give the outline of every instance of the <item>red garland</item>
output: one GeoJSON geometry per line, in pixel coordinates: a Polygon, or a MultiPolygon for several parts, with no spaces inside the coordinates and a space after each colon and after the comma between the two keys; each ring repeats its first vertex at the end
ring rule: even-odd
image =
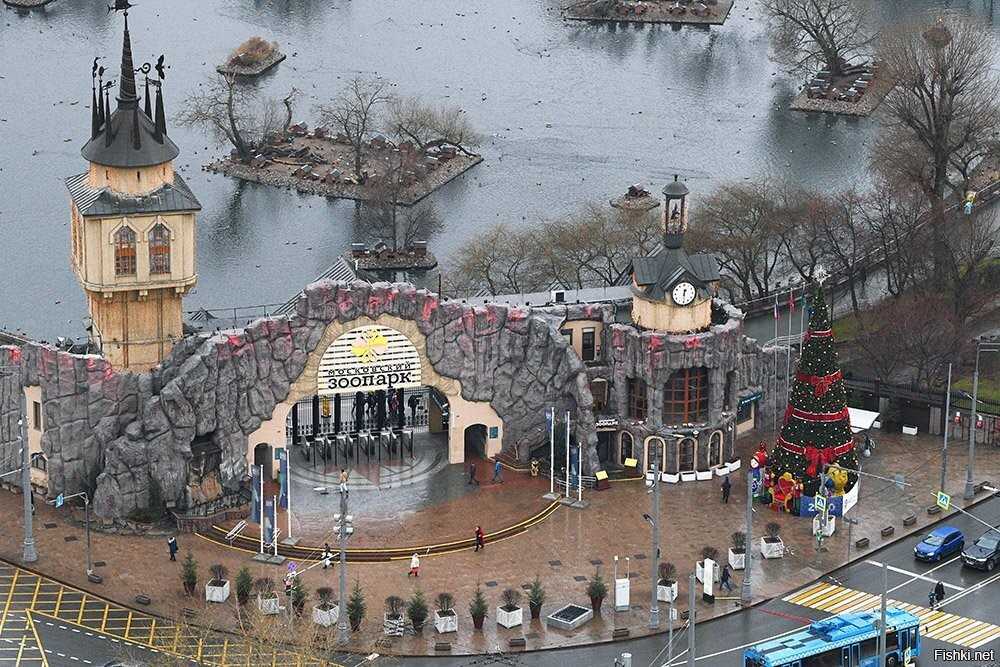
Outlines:
{"type": "Polygon", "coordinates": [[[810,329],[806,331],[803,337],[803,342],[808,342],[812,338],[823,338],[832,337],[833,333],[832,329],[823,330],[815,331],[810,329]]]}
{"type": "Polygon", "coordinates": [[[808,375],[801,372],[796,372],[796,380],[812,385],[814,396],[818,398],[824,396],[834,382],[843,379],[842,371],[838,370],[833,373],[823,376],[808,375]]]}
{"type": "Polygon", "coordinates": [[[846,405],[842,410],[832,413],[815,413],[802,410],[790,406],[786,411],[786,415],[810,422],[818,422],[825,423],[834,422],[850,418],[850,414],[846,405]]]}
{"type": "Polygon", "coordinates": [[[852,451],[855,445],[853,438],[849,441],[838,446],[830,448],[816,448],[812,442],[803,447],[786,441],[783,437],[779,436],[777,444],[788,452],[804,456],[808,464],[806,472],[809,476],[815,476],[821,467],[835,462],[837,458],[852,451]]]}

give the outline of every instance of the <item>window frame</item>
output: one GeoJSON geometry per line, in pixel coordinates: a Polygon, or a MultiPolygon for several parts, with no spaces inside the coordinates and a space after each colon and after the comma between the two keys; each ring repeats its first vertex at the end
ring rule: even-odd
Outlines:
{"type": "Polygon", "coordinates": [[[147,234],[149,258],[149,269],[150,275],[171,275],[172,254],[171,231],[162,221],[157,221],[147,234]],[[158,235],[162,230],[162,236],[158,235]]]}
{"type": "Polygon", "coordinates": [[[708,368],[703,366],[675,370],[663,386],[662,423],[667,424],[700,423],[707,422],[710,417],[708,368]]]}
{"type": "Polygon", "coordinates": [[[596,352],[597,347],[596,340],[596,327],[591,327],[582,329],[581,338],[581,357],[584,362],[591,362],[595,361],[597,357],[596,352]]]}
{"type": "Polygon", "coordinates": [[[135,230],[126,224],[114,232],[113,239],[115,277],[137,276],[137,247],[138,239],[135,230]]]}
{"type": "Polygon", "coordinates": [[[648,416],[648,385],[643,379],[630,377],[626,379],[626,404],[627,414],[630,419],[634,419],[638,421],[645,421],[648,416]]]}

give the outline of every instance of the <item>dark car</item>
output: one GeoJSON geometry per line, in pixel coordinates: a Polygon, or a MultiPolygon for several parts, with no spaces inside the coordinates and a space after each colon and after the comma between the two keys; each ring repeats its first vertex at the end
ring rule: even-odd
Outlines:
{"type": "Polygon", "coordinates": [[[963,564],[970,567],[991,571],[1000,563],[1000,531],[994,529],[987,532],[963,550],[962,555],[963,564]]]}
{"type": "Polygon", "coordinates": [[[943,558],[952,554],[961,552],[964,546],[964,536],[959,529],[949,526],[939,526],[930,532],[914,549],[914,556],[919,560],[932,562],[939,561],[943,558]]]}

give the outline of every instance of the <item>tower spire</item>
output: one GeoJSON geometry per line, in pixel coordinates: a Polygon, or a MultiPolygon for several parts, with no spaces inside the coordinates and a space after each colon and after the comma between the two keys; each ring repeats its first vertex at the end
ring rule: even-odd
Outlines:
{"type": "Polygon", "coordinates": [[[128,23],[128,15],[126,10],[125,15],[125,21],[122,58],[121,67],[121,75],[119,87],[119,108],[137,102],[135,75],[128,23]]]}
{"type": "Polygon", "coordinates": [[[152,119],[152,114],[150,94],[149,77],[148,79],[148,75],[145,80],[144,108],[145,115],[151,119],[152,119]]]}
{"type": "Polygon", "coordinates": [[[155,139],[162,144],[163,140],[167,133],[165,117],[165,112],[162,91],[162,85],[158,85],[156,93],[155,129],[155,139]]]}
{"type": "MultiPolygon", "coordinates": [[[[111,116],[106,114],[104,122],[105,146],[107,147],[111,146],[112,141],[111,116]]],[[[105,108],[106,110],[110,108],[110,100],[109,96],[110,94],[107,89],[105,92],[105,108]]]]}
{"type": "Polygon", "coordinates": [[[92,80],[92,103],[91,107],[92,113],[92,130],[91,139],[96,138],[100,132],[100,119],[98,109],[98,99],[96,89],[96,82],[92,80]]]}

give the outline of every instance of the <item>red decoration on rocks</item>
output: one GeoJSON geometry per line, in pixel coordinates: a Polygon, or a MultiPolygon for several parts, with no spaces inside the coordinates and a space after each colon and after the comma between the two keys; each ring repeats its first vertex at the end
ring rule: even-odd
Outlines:
{"type": "Polygon", "coordinates": [[[702,342],[699,336],[693,336],[686,339],[683,343],[684,349],[689,350],[697,349],[702,347],[702,342]]]}
{"type": "Polygon", "coordinates": [[[427,321],[430,319],[433,313],[437,308],[439,303],[437,298],[431,296],[427,296],[424,301],[421,313],[422,320],[427,321]]]}
{"type": "Polygon", "coordinates": [[[22,354],[20,347],[11,347],[9,353],[9,358],[12,363],[16,363],[20,362],[22,354]]]}

